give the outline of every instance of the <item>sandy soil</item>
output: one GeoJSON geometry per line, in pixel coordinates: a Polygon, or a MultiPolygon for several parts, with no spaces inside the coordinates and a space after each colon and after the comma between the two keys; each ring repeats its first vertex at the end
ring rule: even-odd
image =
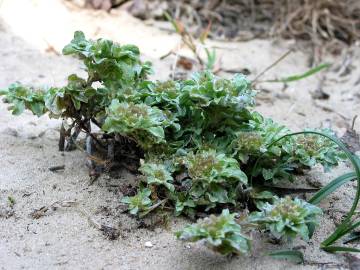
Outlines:
{"type": "MultiPolygon", "coordinates": [[[[349,208],[355,187],[353,182],[341,189],[322,205],[326,213],[321,222],[321,226],[309,244],[299,240],[293,244],[305,253],[307,264],[298,266],[264,256],[266,251],[283,248],[268,243],[256,233],[252,236],[254,240],[253,253],[247,257],[226,258],[212,253],[200,244],[185,244],[174,239],[173,232],[184,224],[185,220],[172,218],[168,227],[156,226],[145,227],[140,222],[124,213],[118,203],[122,196],[120,186],[135,177],[124,171],[117,175],[104,175],[90,186],[84,155],[81,151],[59,153],[57,149],[59,121],[45,117],[37,118],[28,113],[16,118],[7,111],[7,105],[0,102],[0,235],[0,269],[7,269],[325,269],[346,269],[350,266],[342,255],[332,255],[319,250],[319,244],[335,227],[344,212],[349,208]],[[84,209],[94,220],[120,229],[120,238],[111,242],[91,225],[84,213],[78,209],[84,209]],[[38,219],[28,216],[34,210],[63,200],[79,202],[76,207],[60,208],[38,219]],[[65,165],[65,171],[52,172],[47,168],[56,165],[65,165]],[[16,199],[13,209],[8,206],[8,196],[16,199]],[[148,240],[154,245],[150,249],[144,245],[148,240]]],[[[79,61],[55,54],[71,39],[73,30],[82,29],[91,37],[107,37],[123,43],[136,43],[144,53],[144,58],[154,61],[155,79],[167,79],[170,73],[169,68],[173,62],[172,58],[160,62],[159,57],[178,45],[178,37],[157,29],[133,18],[123,11],[117,10],[110,14],[67,7],[57,0],[29,1],[0,1],[0,56],[0,89],[15,81],[35,85],[62,85],[68,73],[82,72],[79,61]]],[[[297,130],[306,127],[330,126],[340,135],[344,133],[354,115],[360,113],[360,69],[355,63],[360,61],[360,48],[355,46],[336,58],[327,57],[334,64],[324,76],[318,76],[290,85],[285,89],[283,84],[259,84],[259,101],[257,110],[297,130]],[[319,81],[323,81],[321,88],[331,96],[328,100],[314,100],[311,95],[319,85],[319,81]]],[[[242,43],[214,43],[222,60],[222,65],[228,68],[248,68],[252,78],[295,44],[291,41],[254,40],[242,43]]],[[[267,73],[264,78],[300,73],[307,69],[309,55],[297,49],[293,54],[275,68],[267,73]]],[[[304,178],[303,182],[323,185],[339,174],[349,170],[348,164],[344,164],[326,175],[319,167],[304,178]]],[[[354,127],[359,131],[360,125],[354,127]]]]}

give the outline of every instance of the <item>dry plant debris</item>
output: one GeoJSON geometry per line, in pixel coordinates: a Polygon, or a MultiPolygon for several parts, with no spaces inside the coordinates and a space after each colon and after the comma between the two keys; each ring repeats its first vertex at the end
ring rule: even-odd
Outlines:
{"type": "Polygon", "coordinates": [[[96,229],[102,232],[104,236],[110,240],[115,240],[119,238],[120,234],[119,229],[113,227],[108,225],[102,224],[96,221],[84,208],[80,207],[78,201],[66,200],[61,201],[56,201],[51,204],[47,206],[43,206],[37,209],[35,209],[30,213],[30,217],[34,219],[38,219],[47,215],[52,211],[55,211],[60,208],[66,209],[67,208],[72,208],[76,210],[86,217],[90,225],[96,229]]]}
{"type": "Polygon", "coordinates": [[[287,38],[296,38],[310,40],[317,45],[323,41],[338,40],[349,44],[360,38],[360,2],[356,0],[337,1],[333,0],[301,0],[297,1],[289,0],[215,0],[208,1],[192,0],[183,1],[164,0],[148,0],[144,1],[133,1],[130,11],[133,15],[145,19],[154,18],[163,20],[163,11],[169,12],[174,18],[183,22],[193,34],[200,35],[201,31],[211,22],[211,38],[232,38],[244,40],[256,37],[281,36],[287,38]]]}

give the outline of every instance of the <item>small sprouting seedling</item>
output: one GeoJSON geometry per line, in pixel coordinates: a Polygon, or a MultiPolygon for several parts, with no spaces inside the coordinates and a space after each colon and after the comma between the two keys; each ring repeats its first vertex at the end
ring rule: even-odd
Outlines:
{"type": "Polygon", "coordinates": [[[181,22],[176,20],[169,15],[166,11],[164,15],[167,20],[171,23],[176,33],[180,35],[183,43],[190,49],[196,58],[202,69],[210,70],[211,72],[214,68],[217,60],[216,49],[210,49],[206,46],[205,42],[208,36],[211,26],[210,22],[207,27],[203,30],[199,38],[199,41],[203,50],[206,55],[206,61],[204,62],[199,53],[198,47],[195,41],[195,39],[181,22]]]}
{"type": "Polygon", "coordinates": [[[241,232],[241,226],[236,222],[235,217],[236,214],[230,214],[228,209],[224,209],[219,216],[212,215],[202,220],[198,220],[196,224],[186,226],[183,230],[176,233],[176,237],[184,241],[195,242],[200,240],[204,241],[206,246],[217,252],[224,255],[231,254],[246,254],[250,249],[250,239],[241,232]]]}
{"type": "Polygon", "coordinates": [[[293,52],[293,50],[289,50],[279,58],[273,63],[267,67],[261,72],[253,79],[252,84],[254,85],[259,82],[283,83],[287,83],[301,80],[313,75],[325,69],[329,68],[332,65],[328,63],[324,63],[314,67],[301,74],[292,75],[290,76],[278,79],[267,80],[259,81],[259,78],[265,74],[268,71],[273,68],[277,65],[293,52]]]}
{"type": "Polygon", "coordinates": [[[205,29],[204,29],[200,35],[199,39],[200,43],[204,46],[204,50],[206,54],[207,58],[206,65],[206,69],[209,70],[213,70],[215,66],[217,60],[217,56],[216,51],[214,48],[210,50],[206,45],[205,42],[210,32],[211,26],[211,21],[205,29]]]}
{"type": "Polygon", "coordinates": [[[129,205],[129,210],[130,214],[135,215],[139,214],[139,213],[148,211],[153,203],[149,197],[151,194],[151,190],[146,188],[142,190],[141,190],[134,196],[130,197],[126,196],[127,197],[122,198],[121,202],[129,205]]]}
{"type": "Polygon", "coordinates": [[[249,196],[258,209],[261,209],[264,203],[267,202],[272,202],[275,197],[274,193],[271,192],[266,190],[264,191],[259,191],[255,189],[253,189],[249,192],[249,196]]]}
{"type": "Polygon", "coordinates": [[[252,212],[249,217],[249,222],[256,223],[261,227],[270,231],[272,235],[278,239],[282,238],[291,240],[292,239],[299,235],[307,242],[312,233],[314,226],[318,225],[318,216],[322,213],[321,209],[298,198],[292,199],[288,196],[284,198],[274,198],[274,204],[267,203],[262,204],[261,212],[252,212]]]}
{"type": "Polygon", "coordinates": [[[16,201],[14,197],[10,196],[8,196],[8,201],[11,208],[15,205],[16,201]]]}
{"type": "Polygon", "coordinates": [[[301,74],[292,75],[290,76],[278,79],[269,80],[263,81],[266,82],[272,82],[279,83],[277,82],[287,83],[301,80],[313,75],[323,70],[323,69],[327,69],[332,65],[328,63],[323,63],[319,65],[312,68],[301,74]]]}

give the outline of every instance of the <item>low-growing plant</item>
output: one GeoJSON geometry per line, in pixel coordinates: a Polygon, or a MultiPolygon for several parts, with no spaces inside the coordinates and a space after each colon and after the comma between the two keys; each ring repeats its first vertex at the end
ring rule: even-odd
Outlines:
{"type": "Polygon", "coordinates": [[[290,240],[299,235],[305,240],[308,241],[311,234],[311,227],[318,225],[318,216],[323,212],[320,208],[297,198],[293,200],[288,196],[283,198],[279,198],[275,196],[272,203],[266,202],[260,207],[261,212],[252,212],[249,217],[249,222],[257,223],[262,228],[269,230],[272,235],[278,239],[282,238],[285,239],[290,240]]]}
{"type": "Polygon", "coordinates": [[[151,194],[151,190],[146,188],[144,189],[139,191],[135,196],[129,197],[127,196],[122,198],[121,202],[125,203],[129,205],[129,210],[131,214],[135,215],[139,213],[148,211],[150,206],[152,205],[152,201],[149,197],[151,194]]]}
{"type": "Polygon", "coordinates": [[[237,214],[230,214],[229,209],[224,209],[220,216],[211,215],[199,221],[195,224],[186,226],[183,230],[176,233],[176,236],[180,239],[184,241],[197,242],[195,241],[203,240],[208,247],[219,253],[224,255],[231,254],[247,254],[250,250],[250,239],[246,235],[242,234],[241,227],[236,221],[235,216],[237,214]]]}
{"type": "Polygon", "coordinates": [[[172,184],[174,180],[171,172],[165,165],[161,164],[149,163],[144,163],[139,169],[139,170],[145,177],[145,181],[146,181],[148,185],[163,186],[167,188],[170,192],[174,192],[175,189],[173,184],[172,184]]]}
{"type": "MultiPolygon", "coordinates": [[[[360,181],[360,161],[328,130],[310,130],[294,133],[284,126],[266,118],[254,110],[256,93],[245,76],[238,74],[230,79],[219,78],[209,71],[195,72],[190,79],[161,82],[148,80],[147,76],[151,73],[151,64],[141,62],[139,49],[132,45],[120,45],[106,39],[87,40],[82,32],[76,32],[72,41],[63,50],[64,55],[74,55],[83,61],[87,77],[81,78],[73,74],[69,76],[67,86],[44,89],[32,88],[17,83],[0,92],[10,104],[9,108],[16,116],[26,109],[38,116],[47,114],[52,118],[59,118],[63,120],[60,133],[59,150],[69,150],[79,143],[76,139],[81,131],[86,134],[85,147],[89,160],[91,174],[122,166],[142,174],[136,195],[122,198],[122,202],[127,204],[131,214],[143,216],[160,208],[173,209],[175,215],[184,215],[194,218],[204,214],[214,214],[195,225],[187,227],[176,235],[183,240],[195,241],[202,239],[213,249],[223,254],[236,253],[246,253],[250,248],[248,233],[253,227],[267,229],[277,237],[293,238],[298,235],[306,240],[312,235],[320,209],[310,203],[317,204],[341,185],[356,178],[360,181]],[[318,192],[308,203],[296,198],[280,198],[272,188],[272,184],[295,179],[296,174],[302,173],[319,163],[327,170],[336,165],[345,158],[349,158],[356,171],[339,177],[318,192]],[[246,229],[242,232],[235,213],[247,208],[252,214],[240,220],[246,229]]],[[[330,251],[344,251],[347,247],[332,246],[336,240],[354,230],[360,223],[352,219],[360,197],[359,184],[353,205],[344,221],[331,236],[322,243],[322,249],[330,251]]],[[[289,253],[294,257],[294,252],[282,251],[273,255],[282,257],[289,253]]]]}

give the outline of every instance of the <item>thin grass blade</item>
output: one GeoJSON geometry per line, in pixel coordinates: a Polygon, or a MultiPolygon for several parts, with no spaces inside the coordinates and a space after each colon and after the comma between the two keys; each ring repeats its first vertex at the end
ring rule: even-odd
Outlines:
{"type": "Polygon", "coordinates": [[[318,204],[325,198],[336,190],[341,186],[348,182],[353,180],[356,179],[356,175],[353,171],[352,173],[348,173],[340,176],[338,177],[322,188],[311,198],[310,198],[308,202],[314,204],[318,204]]]}
{"type": "Polygon", "coordinates": [[[271,80],[266,80],[266,82],[277,82],[286,83],[301,80],[313,75],[321,71],[322,70],[327,68],[331,66],[331,65],[332,64],[324,63],[312,68],[304,73],[283,78],[271,80]]]}
{"type": "Polygon", "coordinates": [[[343,244],[345,244],[349,243],[354,242],[360,239],[360,232],[356,231],[358,232],[351,232],[348,236],[344,241],[343,244]]]}
{"type": "Polygon", "coordinates": [[[304,258],[303,253],[297,250],[277,250],[279,251],[275,251],[268,254],[271,257],[277,259],[282,259],[291,261],[298,264],[303,263],[304,263],[304,258]]]}
{"type": "Polygon", "coordinates": [[[359,254],[360,250],[360,249],[350,247],[336,246],[329,246],[321,248],[326,251],[331,253],[340,252],[358,252],[359,254]]]}
{"type": "Polygon", "coordinates": [[[176,32],[180,34],[181,33],[181,29],[180,29],[178,24],[175,19],[174,20],[168,12],[164,12],[164,15],[167,20],[171,23],[176,32]]]}

